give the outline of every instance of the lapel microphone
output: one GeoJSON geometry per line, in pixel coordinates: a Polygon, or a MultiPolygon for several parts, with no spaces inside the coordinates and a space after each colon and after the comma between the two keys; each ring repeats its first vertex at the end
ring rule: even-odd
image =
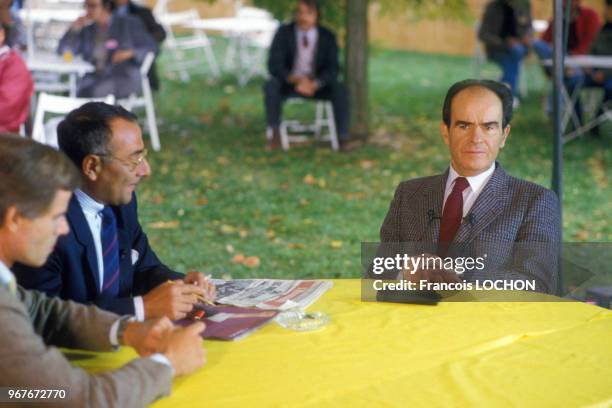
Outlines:
{"type": "Polygon", "coordinates": [[[435,212],[433,209],[429,209],[427,213],[428,217],[428,221],[431,226],[432,221],[436,219],[441,219],[441,217],[440,216],[436,216],[435,212]]]}

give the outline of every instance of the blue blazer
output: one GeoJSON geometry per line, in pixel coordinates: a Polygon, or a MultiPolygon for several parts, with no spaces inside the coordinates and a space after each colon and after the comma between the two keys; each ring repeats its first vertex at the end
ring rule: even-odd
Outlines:
{"type": "Polygon", "coordinates": [[[137,213],[137,202],[135,194],[129,204],[112,208],[116,216],[119,240],[120,272],[118,297],[104,296],[99,292],[100,285],[96,254],[92,234],[78,200],[73,196],[70,201],[67,213],[67,218],[71,231],[66,235],[59,238],[55,248],[44,266],[40,268],[32,268],[17,263],[12,269],[19,284],[28,289],[39,290],[51,296],[58,296],[63,299],[89,304],[94,304],[101,308],[123,315],[135,313],[133,297],[143,295],[160,284],[170,279],[182,279],[184,275],[171,270],[160,261],[150,246],[146,235],[139,224],[137,213]]]}

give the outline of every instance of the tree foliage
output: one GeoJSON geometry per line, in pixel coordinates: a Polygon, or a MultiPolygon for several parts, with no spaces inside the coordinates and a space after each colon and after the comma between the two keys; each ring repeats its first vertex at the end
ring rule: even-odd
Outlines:
{"type": "MultiPolygon", "coordinates": [[[[394,15],[403,14],[415,19],[429,18],[434,19],[455,19],[468,20],[473,18],[467,5],[466,0],[370,0],[370,5],[376,5],[380,8],[380,12],[384,14],[394,15]]],[[[344,28],[345,22],[346,0],[320,0],[321,16],[322,23],[335,29],[340,31],[344,28]]],[[[292,16],[296,0],[252,0],[254,6],[263,8],[271,12],[274,16],[282,21],[290,19],[292,16]]]]}

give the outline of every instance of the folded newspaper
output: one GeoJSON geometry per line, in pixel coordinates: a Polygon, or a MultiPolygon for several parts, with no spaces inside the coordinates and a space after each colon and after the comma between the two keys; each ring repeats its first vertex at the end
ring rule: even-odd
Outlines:
{"type": "Polygon", "coordinates": [[[285,310],[296,308],[305,309],[314,302],[333,285],[331,281],[297,280],[253,279],[236,279],[232,280],[212,279],[217,289],[217,303],[242,307],[254,307],[262,309],[285,310]]]}

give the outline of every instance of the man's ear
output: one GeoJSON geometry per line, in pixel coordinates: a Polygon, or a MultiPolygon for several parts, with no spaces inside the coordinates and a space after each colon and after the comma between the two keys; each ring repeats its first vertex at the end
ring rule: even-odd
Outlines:
{"type": "Polygon", "coordinates": [[[88,154],[83,160],[81,169],[83,174],[88,180],[93,181],[97,180],[102,169],[102,161],[101,157],[96,155],[88,154]]]}
{"type": "Polygon", "coordinates": [[[4,214],[3,220],[1,225],[7,228],[10,232],[14,233],[17,232],[22,215],[16,206],[12,205],[7,208],[4,214]]]}
{"type": "Polygon", "coordinates": [[[502,139],[500,146],[500,148],[503,148],[510,133],[511,127],[509,124],[504,128],[503,132],[502,139]]]}
{"type": "Polygon", "coordinates": [[[445,123],[444,121],[441,121],[439,125],[440,131],[443,138],[445,144],[448,145],[449,145],[449,131],[448,127],[445,123]]]}

